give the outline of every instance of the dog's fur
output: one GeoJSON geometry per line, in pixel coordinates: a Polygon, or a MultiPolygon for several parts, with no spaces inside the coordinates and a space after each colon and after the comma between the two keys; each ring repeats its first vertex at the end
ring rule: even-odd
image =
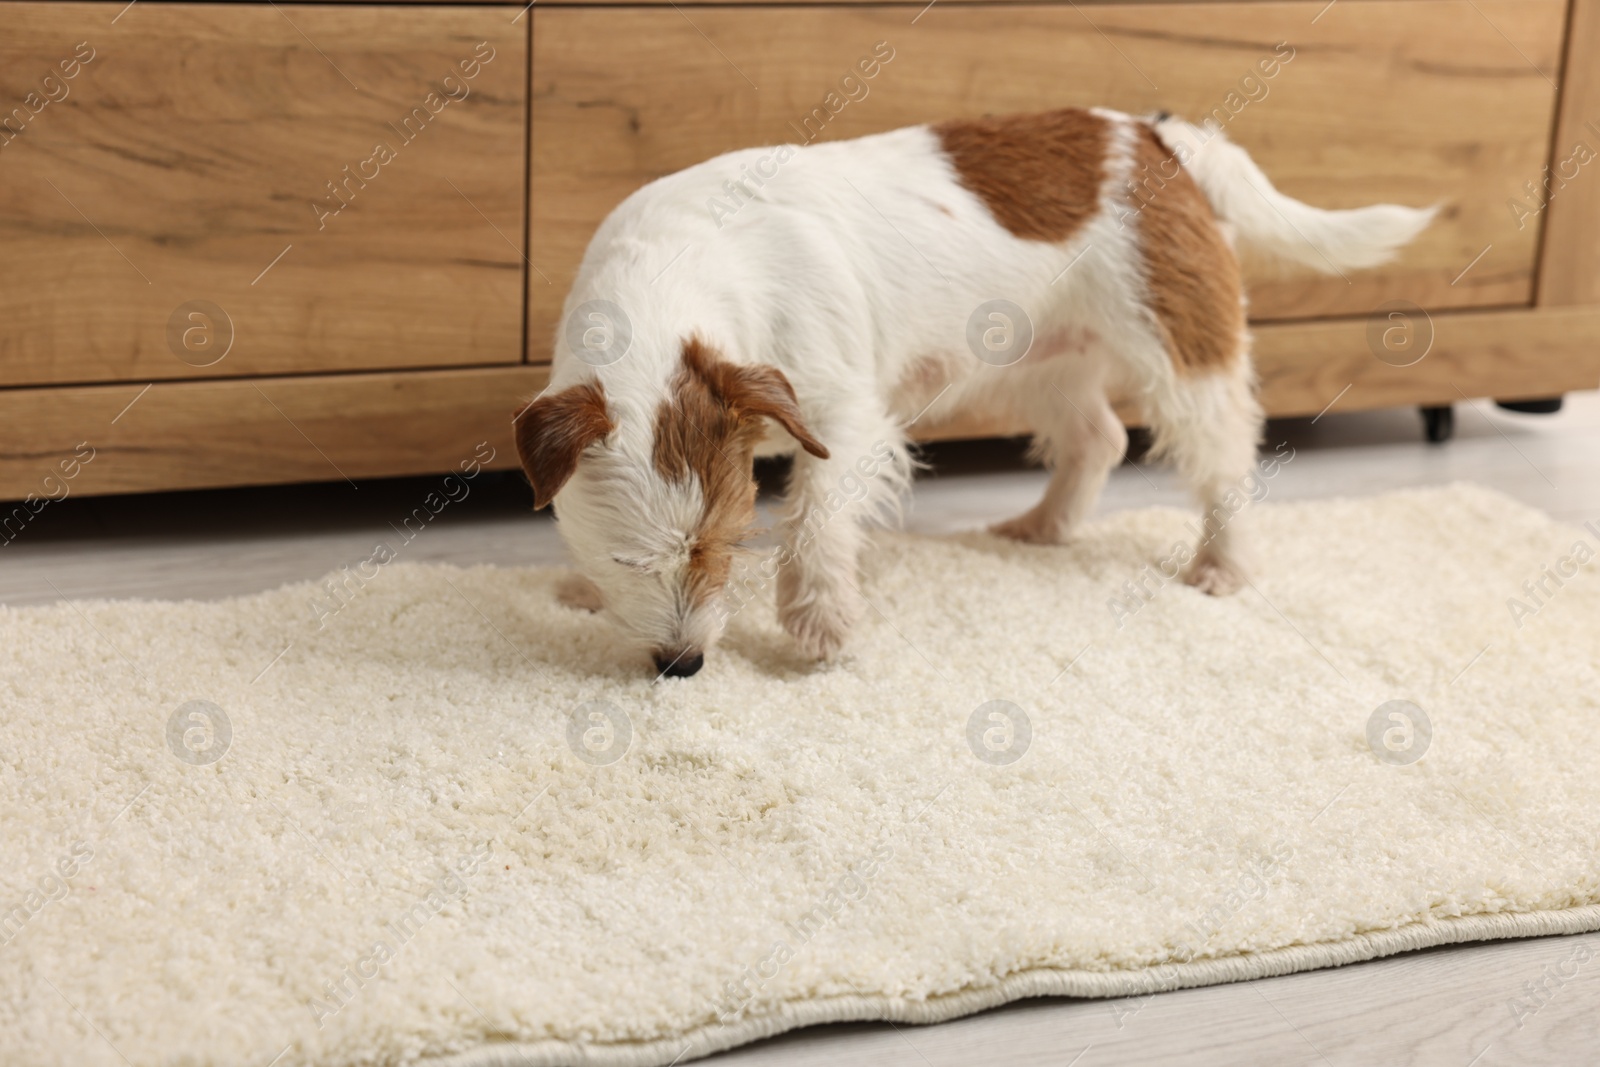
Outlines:
{"type": "MultiPolygon", "coordinates": [[[[629,197],[598,229],[566,304],[567,316],[592,299],[623,310],[632,336],[623,357],[603,366],[579,357],[559,331],[550,388],[515,417],[517,443],[539,507],[554,499],[561,529],[588,584],[567,589],[566,600],[605,608],[669,674],[693,673],[721,630],[731,557],[754,519],[753,455],[793,452],[778,582],[779,619],[810,656],[837,656],[863,608],[855,571],[866,519],[893,513],[910,476],[905,427],[960,415],[1028,425],[1051,476],[1041,503],[994,532],[1040,545],[1064,541],[1087,514],[1128,440],[1109,397],[1136,399],[1154,433],[1155,452],[1172,459],[1209,514],[1253,468],[1262,415],[1255,399],[1235,241],[1318,270],[1381,264],[1429,223],[1433,212],[1385,204],[1352,211],[1321,211],[1279,193],[1246,154],[1220,134],[1169,117],[1074,110],[918,126],[850,141],[734,152],[654,182],[629,197]],[[980,360],[968,341],[979,306],[1001,298],[1024,309],[1034,339],[1020,361],[980,360]]],[[[1245,580],[1226,526],[1196,551],[1185,580],[1210,594],[1232,593],[1245,580]]],[[[976,332],[1021,327],[1003,314],[976,317],[976,332]]]]}

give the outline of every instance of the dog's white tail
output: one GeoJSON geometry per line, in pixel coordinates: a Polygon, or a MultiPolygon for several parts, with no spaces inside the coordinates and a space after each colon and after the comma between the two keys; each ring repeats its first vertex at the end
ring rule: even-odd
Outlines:
{"type": "Polygon", "coordinates": [[[1165,116],[1151,120],[1155,131],[1197,183],[1220,218],[1232,225],[1239,241],[1256,250],[1327,274],[1375,266],[1386,262],[1430,224],[1439,208],[1418,209],[1384,203],[1354,210],[1324,210],[1281,194],[1243,148],[1232,143],[1213,123],[1203,128],[1177,118],[1165,116]]]}

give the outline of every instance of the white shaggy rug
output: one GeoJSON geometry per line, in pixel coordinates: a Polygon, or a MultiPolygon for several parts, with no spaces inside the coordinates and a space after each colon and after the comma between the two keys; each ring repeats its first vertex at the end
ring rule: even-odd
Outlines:
{"type": "Polygon", "coordinates": [[[808,1023],[859,1017],[931,1022],[1028,995],[1114,996],[1326,966],[1429,944],[1600,928],[1600,565],[1600,530],[1565,527],[1496,494],[1462,486],[1365,500],[1264,506],[1252,515],[1256,587],[1219,601],[1143,571],[1187,537],[1188,514],[1162,509],[1112,515],[1067,549],[1025,548],[976,534],[947,540],[886,536],[868,558],[863,589],[873,605],[849,664],[817,670],[798,660],[765,603],[746,610],[698,677],[653,684],[638,660],[620,662],[608,625],[554,604],[555,571],[386,564],[352,569],[343,608],[310,583],[219,603],[72,603],[0,612],[4,731],[0,759],[0,1060],[10,1065],[668,1064],[808,1023]],[[1148,603],[1107,605],[1143,576],[1148,603]]]}

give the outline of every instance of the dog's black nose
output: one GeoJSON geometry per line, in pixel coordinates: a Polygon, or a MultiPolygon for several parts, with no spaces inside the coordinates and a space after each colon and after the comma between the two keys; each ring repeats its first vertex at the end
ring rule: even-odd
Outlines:
{"type": "Polygon", "coordinates": [[[654,655],[655,664],[659,675],[670,677],[688,677],[697,673],[704,664],[704,655],[698,652],[687,652],[671,656],[658,653],[654,655]]]}

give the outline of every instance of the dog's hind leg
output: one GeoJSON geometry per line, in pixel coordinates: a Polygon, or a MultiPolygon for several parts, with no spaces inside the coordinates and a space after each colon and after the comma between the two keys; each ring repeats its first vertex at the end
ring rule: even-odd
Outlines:
{"type": "Polygon", "coordinates": [[[1129,288],[1126,296],[1134,305],[1122,318],[1125,362],[1138,388],[1154,437],[1153,455],[1170,457],[1204,508],[1203,533],[1184,576],[1187,583],[1216,596],[1234,592],[1248,580],[1239,561],[1235,516],[1261,487],[1255,464],[1263,417],[1255,396],[1240,272],[1236,258],[1205,196],[1152,130],[1139,129],[1131,162],[1165,179],[1147,186],[1136,203],[1130,202],[1123,218],[1137,245],[1131,258],[1143,283],[1129,288]]]}
{"type": "Polygon", "coordinates": [[[1028,512],[990,528],[995,534],[1019,541],[1042,544],[1064,543],[1091,511],[1112,469],[1124,458],[1128,440],[1125,428],[1114,412],[1098,379],[1047,383],[1041,387],[1033,420],[1035,431],[1033,450],[1052,472],[1043,499],[1028,512]]]}
{"type": "Polygon", "coordinates": [[[1184,574],[1185,582],[1212,595],[1228,595],[1240,589],[1248,580],[1239,559],[1237,515],[1251,500],[1259,499],[1260,482],[1256,464],[1256,449],[1264,419],[1254,395],[1248,355],[1241,352],[1232,367],[1201,375],[1177,376],[1148,397],[1146,408],[1155,434],[1153,453],[1171,458],[1203,507],[1202,534],[1184,574]]]}

